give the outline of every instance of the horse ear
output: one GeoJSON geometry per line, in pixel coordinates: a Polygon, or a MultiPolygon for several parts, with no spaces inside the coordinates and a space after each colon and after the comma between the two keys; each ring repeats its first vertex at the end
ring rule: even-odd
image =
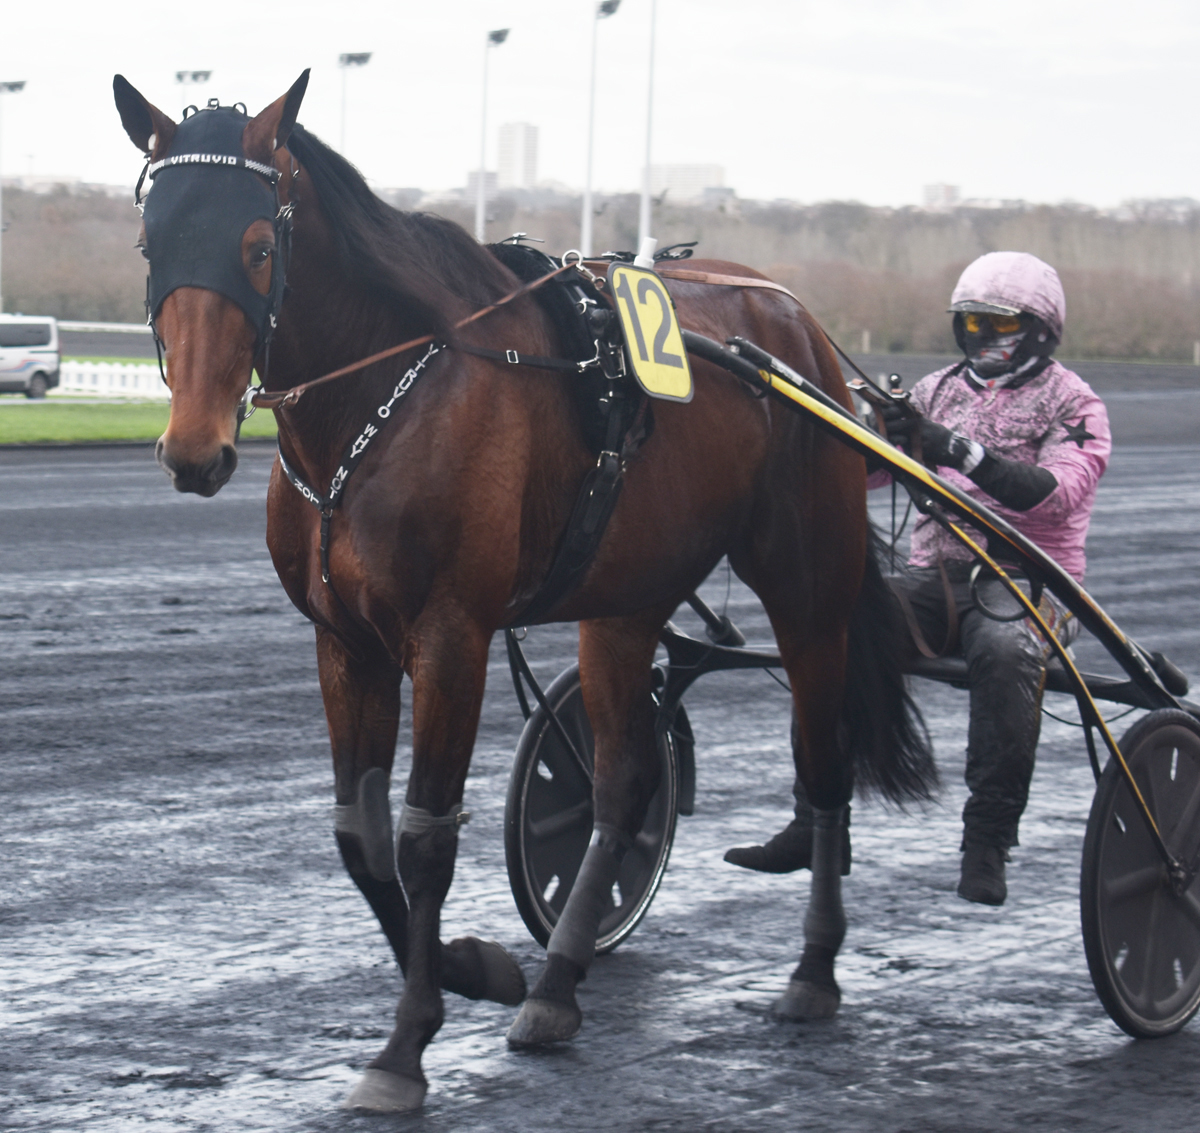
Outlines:
{"type": "Polygon", "coordinates": [[[166,152],[175,134],[176,124],[140,94],[123,76],[118,74],[114,76],[113,85],[115,102],[127,134],[140,151],[156,158],[166,152]]]}
{"type": "Polygon", "coordinates": [[[243,150],[247,157],[269,164],[275,151],[285,145],[294,126],[309,79],[310,70],[306,68],[286,94],[271,104],[247,124],[243,132],[243,150]]]}

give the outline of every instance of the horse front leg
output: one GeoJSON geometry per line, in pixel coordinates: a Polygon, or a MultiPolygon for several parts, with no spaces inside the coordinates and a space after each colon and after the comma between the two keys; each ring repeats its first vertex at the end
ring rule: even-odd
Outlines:
{"type": "MultiPolygon", "coordinates": [[[[334,809],[335,836],[344,866],[373,911],[403,973],[407,971],[408,905],[397,872],[390,799],[390,779],[399,722],[402,670],[381,650],[362,656],[351,655],[333,634],[317,629],[318,664],[334,762],[336,802],[334,809]]],[[[524,976],[500,945],[466,936],[443,946],[441,988],[469,999],[486,999],[510,1005],[520,1004],[525,992],[524,976]]]]}
{"type": "Polygon", "coordinates": [[[525,981],[518,965],[500,946],[466,938],[443,948],[439,936],[441,908],[453,877],[464,787],[482,701],[490,635],[478,627],[458,621],[448,628],[418,633],[412,661],[414,733],[412,771],[398,828],[397,857],[400,879],[408,898],[405,943],[406,983],[396,1014],[396,1026],[385,1049],[371,1062],[345,1104],[347,1108],[381,1112],[409,1112],[421,1106],[428,1086],[420,1064],[423,1051],[443,1024],[442,988],[468,975],[478,990],[501,1002],[516,1003],[524,997],[525,981]]]}
{"type": "Polygon", "coordinates": [[[625,855],[642,826],[660,774],[651,688],[651,667],[659,633],[668,613],[659,611],[634,617],[581,623],[580,670],[584,702],[595,739],[593,835],[565,905],[548,942],[546,965],[506,1038],[513,1047],[531,1047],[573,1038],[581,1028],[582,1014],[576,999],[576,985],[584,979],[594,958],[600,921],[612,902],[612,893],[625,855]]]}
{"type": "Polygon", "coordinates": [[[333,756],[336,803],[334,809],[335,836],[345,868],[375,914],[402,971],[406,968],[408,907],[396,872],[389,790],[400,712],[400,688],[403,672],[382,650],[364,657],[351,655],[333,633],[317,628],[318,667],[333,756]]]}

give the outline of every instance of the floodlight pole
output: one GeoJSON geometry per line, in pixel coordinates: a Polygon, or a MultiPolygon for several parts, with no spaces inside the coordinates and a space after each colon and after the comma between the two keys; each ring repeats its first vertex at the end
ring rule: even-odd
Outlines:
{"type": "Polygon", "coordinates": [[[596,9],[593,22],[592,38],[589,107],[585,184],[582,204],[580,250],[585,257],[593,255],[593,222],[594,218],[592,194],[594,131],[598,27],[600,21],[616,13],[621,0],[601,0],[596,9]]]}
{"type": "Polygon", "coordinates": [[[341,93],[340,138],[339,152],[345,157],[346,138],[347,71],[352,67],[363,67],[370,61],[373,53],[369,52],[358,53],[346,53],[339,55],[338,64],[342,74],[341,93]]]}
{"type": "Polygon", "coordinates": [[[639,252],[645,240],[651,235],[652,220],[651,215],[651,156],[654,80],[656,18],[657,0],[651,0],[650,42],[647,106],[645,161],[643,173],[643,181],[639,212],[639,223],[638,244],[639,252]]]}
{"type": "Polygon", "coordinates": [[[504,43],[510,30],[506,28],[490,31],[485,40],[482,99],[480,156],[476,198],[475,223],[475,238],[481,243],[485,240],[486,232],[486,133],[488,82],[488,66],[491,48],[504,43]]]}
{"type": "Polygon", "coordinates": [[[185,101],[186,99],[186,91],[189,86],[205,84],[211,77],[212,70],[194,70],[190,71],[179,71],[175,73],[176,82],[183,88],[185,101]]]}
{"type": "MultiPolygon", "coordinates": [[[[2,260],[2,234],[4,229],[2,199],[2,180],[0,180],[0,313],[3,313],[2,260]]],[[[0,96],[7,93],[17,93],[24,89],[25,81],[0,81],[0,96]]],[[[0,157],[2,157],[2,121],[0,121],[0,157]]],[[[2,111],[3,97],[0,97],[0,109],[2,111]]],[[[2,178],[2,168],[0,168],[0,178],[2,178]]]]}

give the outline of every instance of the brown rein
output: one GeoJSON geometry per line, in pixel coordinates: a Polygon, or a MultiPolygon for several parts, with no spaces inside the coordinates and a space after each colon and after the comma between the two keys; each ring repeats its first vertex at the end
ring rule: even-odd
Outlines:
{"type": "Polygon", "coordinates": [[[666,278],[671,278],[687,282],[696,282],[717,285],[769,289],[786,295],[803,308],[801,301],[788,289],[770,280],[674,268],[658,268],[658,274],[666,278]]]}
{"type": "MultiPolygon", "coordinates": [[[[433,341],[436,336],[431,333],[384,350],[322,376],[286,390],[266,391],[259,387],[249,399],[255,407],[276,409],[294,405],[306,391],[316,386],[361,370],[375,363],[433,341]]],[[[481,309],[454,324],[453,330],[458,330],[491,313],[503,306],[540,287],[561,274],[578,266],[578,261],[572,261],[555,270],[516,289],[489,306],[481,309]]]]}
{"type": "MultiPolygon", "coordinates": [[[[361,370],[375,363],[433,341],[436,335],[428,334],[389,348],[314,379],[286,390],[266,391],[259,387],[249,398],[254,407],[277,409],[296,404],[306,391],[314,387],[361,370]]],[[[805,310],[803,303],[787,288],[770,280],[668,267],[656,269],[661,277],[688,282],[772,290],[790,298],[805,310]]],[[[586,263],[573,259],[554,271],[521,286],[491,305],[479,310],[455,324],[452,329],[459,330],[505,305],[539,288],[551,280],[573,268],[581,268],[590,275],[586,263]]],[[[832,346],[869,385],[875,385],[832,339],[820,328],[832,346]]]]}

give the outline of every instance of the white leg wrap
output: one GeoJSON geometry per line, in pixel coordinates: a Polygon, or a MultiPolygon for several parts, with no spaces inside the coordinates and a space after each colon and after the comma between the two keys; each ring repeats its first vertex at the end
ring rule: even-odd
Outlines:
{"type": "Polygon", "coordinates": [[[805,943],[829,948],[836,953],[845,937],[846,920],[841,897],[841,860],[843,808],[832,811],[814,810],[813,850],[811,896],[804,923],[805,943]]]}
{"type": "Polygon", "coordinates": [[[364,774],[359,783],[357,801],[350,805],[334,805],[334,822],[336,831],[357,836],[360,841],[368,871],[378,881],[388,881],[396,877],[389,798],[389,775],[380,768],[373,768],[364,774]]]}
{"type": "Polygon", "coordinates": [[[566,904],[547,945],[547,953],[562,955],[586,971],[594,958],[598,929],[630,841],[612,827],[597,825],[566,904]]]}

